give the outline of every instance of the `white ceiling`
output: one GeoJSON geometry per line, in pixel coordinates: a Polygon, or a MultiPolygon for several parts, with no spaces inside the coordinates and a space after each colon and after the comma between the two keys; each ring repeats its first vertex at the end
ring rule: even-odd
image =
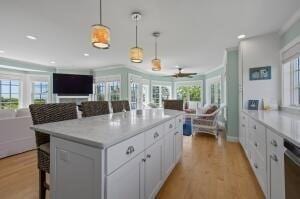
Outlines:
{"type": "Polygon", "coordinates": [[[222,64],[224,49],[238,44],[237,36],[242,33],[250,37],[279,30],[284,24],[300,7],[300,0],[103,0],[103,24],[111,28],[111,48],[107,50],[101,50],[93,48],[90,43],[90,29],[92,24],[99,23],[99,0],[1,0],[0,7],[0,49],[6,52],[0,56],[46,65],[50,65],[52,59],[57,63],[52,66],[58,67],[80,69],[89,69],[112,65],[132,65],[128,58],[128,49],[134,46],[134,24],[129,13],[133,11],[140,11],[143,15],[139,28],[139,45],[144,48],[145,58],[143,64],[134,64],[134,66],[150,71],[151,67],[150,62],[154,55],[154,40],[150,33],[154,31],[161,31],[159,42],[158,54],[162,61],[164,69],[159,73],[175,72],[175,65],[186,67],[185,72],[195,72],[204,73],[222,64]],[[38,38],[34,41],[26,39],[26,35],[32,35],[38,38]],[[84,57],[83,53],[89,53],[90,57],[84,57]]]}

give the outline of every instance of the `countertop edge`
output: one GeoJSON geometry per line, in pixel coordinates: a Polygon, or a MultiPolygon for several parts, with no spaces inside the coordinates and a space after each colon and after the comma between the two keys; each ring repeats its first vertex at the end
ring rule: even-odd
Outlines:
{"type": "Polygon", "coordinates": [[[249,113],[248,114],[247,110],[242,110],[242,112],[250,117],[256,121],[257,121],[268,128],[269,129],[275,133],[279,136],[283,138],[284,139],[285,139],[298,146],[299,147],[300,147],[300,143],[297,141],[288,136],[287,136],[283,133],[282,133],[277,129],[274,128],[268,124],[263,121],[259,120],[261,119],[256,118],[249,113]]]}

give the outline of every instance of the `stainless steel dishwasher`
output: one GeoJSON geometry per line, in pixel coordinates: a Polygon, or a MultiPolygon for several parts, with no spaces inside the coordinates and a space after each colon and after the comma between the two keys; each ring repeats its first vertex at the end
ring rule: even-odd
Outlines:
{"type": "Polygon", "coordinates": [[[284,144],[286,151],[284,156],[285,176],[285,191],[286,199],[299,199],[300,197],[300,147],[286,140],[285,139],[284,144]]]}

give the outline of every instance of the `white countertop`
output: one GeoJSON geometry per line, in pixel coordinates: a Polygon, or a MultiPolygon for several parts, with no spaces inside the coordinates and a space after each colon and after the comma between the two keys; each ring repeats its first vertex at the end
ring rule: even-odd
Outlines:
{"type": "Polygon", "coordinates": [[[185,113],[180,111],[159,109],[148,109],[143,111],[143,113],[139,115],[135,111],[131,111],[124,113],[118,113],[71,120],[63,121],[59,122],[36,125],[32,126],[32,129],[61,138],[93,146],[102,148],[106,148],[127,139],[131,137],[154,127],[180,115],[185,113]]]}
{"type": "Polygon", "coordinates": [[[255,120],[259,121],[260,122],[276,133],[280,136],[286,139],[300,147],[300,116],[298,115],[285,112],[281,111],[265,111],[261,110],[257,111],[249,110],[243,110],[244,114],[245,113],[255,120]]]}

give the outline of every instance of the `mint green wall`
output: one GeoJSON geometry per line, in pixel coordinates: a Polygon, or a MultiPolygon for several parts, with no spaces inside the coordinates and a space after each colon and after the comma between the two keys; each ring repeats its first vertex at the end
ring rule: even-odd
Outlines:
{"type": "Polygon", "coordinates": [[[227,53],[226,74],[227,94],[227,136],[229,137],[233,137],[237,138],[238,136],[238,115],[239,117],[238,106],[239,103],[238,98],[238,50],[234,50],[232,51],[228,51],[227,53]]]}
{"type": "Polygon", "coordinates": [[[282,48],[292,41],[296,38],[300,36],[300,18],[296,23],[291,26],[281,37],[281,42],[280,40],[281,48],[282,48]]]}
{"type": "Polygon", "coordinates": [[[205,75],[205,79],[207,79],[212,78],[217,76],[222,75],[224,74],[225,68],[223,67],[222,67],[218,68],[218,69],[206,74],[205,75]]]}

